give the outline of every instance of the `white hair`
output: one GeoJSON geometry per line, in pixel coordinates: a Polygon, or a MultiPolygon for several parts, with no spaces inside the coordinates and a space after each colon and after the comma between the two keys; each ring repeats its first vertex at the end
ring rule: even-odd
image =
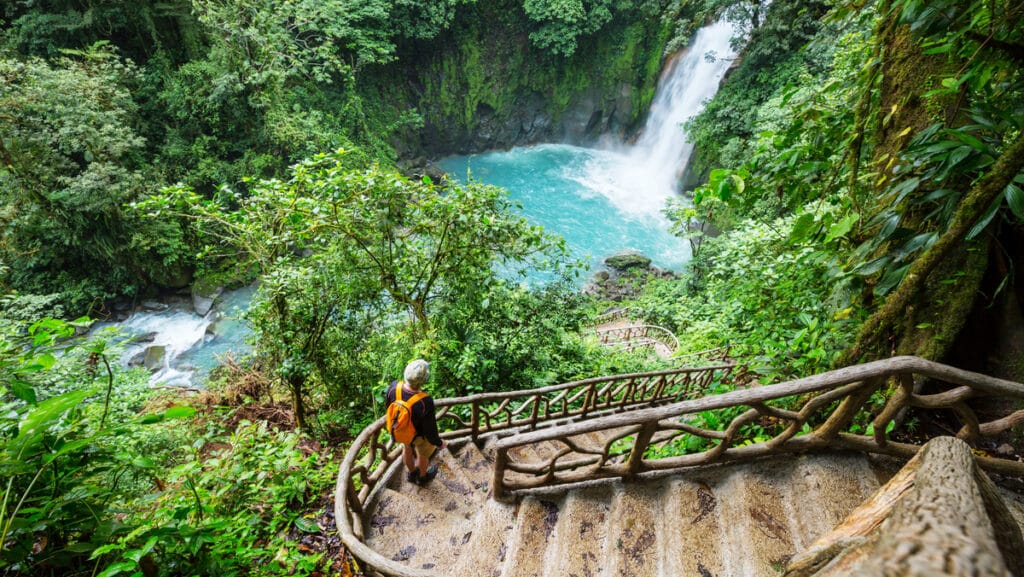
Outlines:
{"type": "Polygon", "coordinates": [[[404,377],[405,383],[414,388],[419,389],[429,378],[429,363],[422,359],[416,359],[408,364],[404,370],[404,377]]]}

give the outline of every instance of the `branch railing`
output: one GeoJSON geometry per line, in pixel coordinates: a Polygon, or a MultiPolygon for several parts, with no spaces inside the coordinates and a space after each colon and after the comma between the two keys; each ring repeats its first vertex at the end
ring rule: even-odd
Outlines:
{"type": "Polygon", "coordinates": [[[595,330],[600,342],[606,345],[620,345],[630,348],[662,344],[672,352],[679,348],[679,342],[676,336],[668,329],[657,325],[628,325],[619,327],[601,328],[595,330]]]}
{"type": "MultiPolygon", "coordinates": [[[[961,423],[957,436],[968,441],[994,436],[1024,422],[1024,408],[984,423],[965,401],[978,397],[991,396],[1024,400],[1024,385],[958,369],[914,357],[897,357],[850,367],[784,383],[741,390],[607,416],[551,429],[530,431],[500,440],[495,444],[495,463],[492,491],[494,498],[507,499],[518,493],[566,488],[576,484],[664,476],[702,465],[823,449],[844,449],[911,458],[920,447],[890,439],[888,433],[897,416],[911,407],[950,411],[961,423]],[[556,444],[547,460],[527,463],[515,460],[517,450],[546,442],[556,444]],[[915,378],[950,384],[949,390],[934,394],[914,393],[915,378]],[[604,432],[605,443],[599,449],[581,447],[576,440],[587,434],[604,432]],[[874,397],[884,403],[874,417],[863,412],[874,397]]],[[[991,472],[1024,476],[1024,463],[979,455],[978,464],[991,472]]]]}
{"type": "Polygon", "coordinates": [[[617,307],[599,315],[594,319],[593,324],[598,325],[604,323],[612,322],[621,319],[628,318],[629,312],[629,308],[619,308],[617,307]]]}
{"type": "MultiPolygon", "coordinates": [[[[485,437],[531,432],[583,422],[641,407],[650,407],[672,403],[704,394],[711,384],[725,380],[734,368],[733,363],[706,367],[678,369],[592,378],[525,391],[493,393],[437,400],[435,405],[438,424],[444,439],[479,441],[485,437]]],[[[378,568],[386,567],[389,575],[419,575],[415,571],[383,558],[361,543],[364,535],[363,518],[370,501],[388,477],[390,469],[400,461],[401,446],[394,443],[384,428],[384,419],[380,418],[364,429],[352,444],[341,465],[336,492],[336,519],[342,539],[356,557],[378,568]]]]}

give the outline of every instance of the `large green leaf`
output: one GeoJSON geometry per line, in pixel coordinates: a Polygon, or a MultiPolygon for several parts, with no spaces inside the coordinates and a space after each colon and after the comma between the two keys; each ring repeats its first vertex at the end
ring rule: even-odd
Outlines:
{"type": "Polygon", "coordinates": [[[10,381],[11,393],[13,394],[19,399],[34,406],[37,402],[37,396],[34,388],[29,382],[16,378],[10,381]]]}
{"type": "Polygon", "coordinates": [[[848,214],[831,226],[825,238],[825,242],[829,243],[836,239],[843,237],[849,232],[859,219],[860,217],[859,213],[853,212],[848,214]]]}
{"type": "Polygon", "coordinates": [[[170,419],[179,418],[185,418],[193,416],[196,412],[196,408],[185,406],[172,406],[163,413],[164,418],[170,419]]]}
{"type": "Polygon", "coordinates": [[[801,215],[794,221],[790,235],[790,241],[798,243],[808,241],[814,228],[815,219],[814,214],[806,213],[801,215]]]}
{"type": "Polygon", "coordinates": [[[31,410],[21,421],[18,435],[9,443],[9,452],[14,455],[29,455],[41,441],[48,429],[60,420],[65,413],[78,406],[94,392],[90,390],[82,390],[67,393],[44,400],[31,410]]]}
{"type": "Polygon", "coordinates": [[[302,531],[308,533],[320,533],[321,529],[318,524],[314,520],[303,517],[299,517],[295,519],[295,526],[302,531]]]}
{"type": "Polygon", "coordinates": [[[1004,195],[1010,208],[1013,213],[1020,221],[1024,221],[1024,190],[1023,190],[1015,184],[1011,182],[1007,186],[1004,191],[1004,195]]]}
{"type": "Polygon", "coordinates": [[[904,265],[904,266],[888,269],[874,288],[873,291],[876,296],[883,296],[887,294],[901,282],[905,275],[910,265],[904,265]]]}
{"type": "Polygon", "coordinates": [[[984,230],[992,220],[996,214],[1002,202],[1002,198],[997,197],[992,203],[986,212],[968,233],[965,240],[972,240],[984,231],[984,230]]]}

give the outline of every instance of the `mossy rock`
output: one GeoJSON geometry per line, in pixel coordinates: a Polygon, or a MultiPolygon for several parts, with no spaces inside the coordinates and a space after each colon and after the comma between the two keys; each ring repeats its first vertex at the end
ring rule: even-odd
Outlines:
{"type": "Polygon", "coordinates": [[[626,253],[607,257],[604,261],[605,265],[613,269],[620,271],[624,271],[629,269],[638,268],[645,269],[649,267],[651,263],[651,259],[639,253],[626,253]]]}

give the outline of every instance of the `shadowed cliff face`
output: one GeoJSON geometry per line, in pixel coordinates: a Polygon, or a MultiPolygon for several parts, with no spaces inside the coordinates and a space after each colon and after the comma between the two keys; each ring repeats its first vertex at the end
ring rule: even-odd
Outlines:
{"type": "Polygon", "coordinates": [[[466,154],[545,142],[558,142],[582,145],[596,142],[603,136],[612,135],[621,139],[633,131],[640,117],[631,110],[636,106],[634,100],[643,90],[626,83],[620,83],[614,90],[590,87],[570,96],[571,100],[560,109],[536,90],[519,88],[504,109],[485,103],[477,103],[473,114],[466,118],[456,118],[446,114],[433,104],[424,104],[426,122],[417,139],[422,153],[428,156],[439,156],[453,153],[466,154]]]}
{"type": "Polygon", "coordinates": [[[434,41],[417,46],[414,53],[403,54],[400,62],[408,63],[403,76],[411,81],[412,93],[407,95],[425,121],[419,131],[401,136],[400,155],[405,157],[465,154],[543,142],[590,144],[606,134],[622,139],[637,129],[650,104],[662,65],[662,52],[668,40],[668,32],[657,19],[626,24],[610,23],[597,34],[585,39],[571,57],[553,55],[532,46],[526,35],[509,32],[515,28],[512,16],[483,17],[475,14],[473,21],[454,26],[451,31],[434,41]]]}

